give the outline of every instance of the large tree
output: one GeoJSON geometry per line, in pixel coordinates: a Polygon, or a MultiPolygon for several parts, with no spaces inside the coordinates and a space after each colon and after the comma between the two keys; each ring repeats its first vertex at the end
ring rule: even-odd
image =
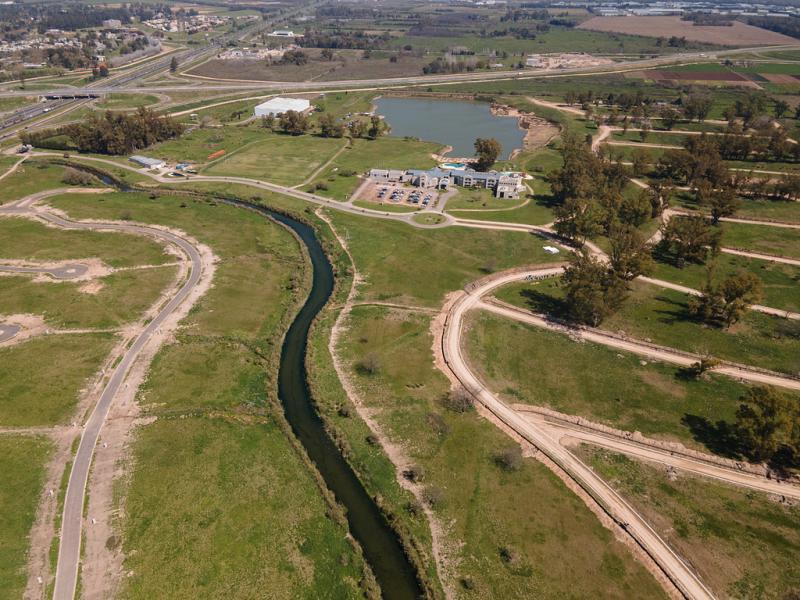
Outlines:
{"type": "Polygon", "coordinates": [[[568,317],[573,321],[597,327],[608,316],[618,310],[625,298],[627,289],[625,281],[618,277],[610,267],[584,250],[574,254],[570,260],[570,264],[565,270],[562,280],[565,287],[565,297],[564,301],[568,317]]]}
{"type": "Polygon", "coordinates": [[[786,447],[796,459],[800,450],[797,446],[797,430],[800,425],[800,411],[796,402],[773,388],[765,387],[756,387],[748,391],[741,399],[741,403],[737,412],[736,429],[744,451],[751,459],[759,461],[769,461],[776,457],[781,449],[786,447]]]}
{"type": "Polygon", "coordinates": [[[609,233],[611,247],[609,257],[612,270],[616,276],[625,281],[630,281],[641,275],[646,275],[652,270],[653,266],[651,255],[651,249],[641,232],[631,226],[617,226],[609,233]]]}
{"type": "Polygon", "coordinates": [[[604,212],[598,204],[590,199],[579,197],[570,197],[554,209],[555,215],[554,229],[560,235],[580,245],[584,244],[586,240],[601,234],[604,230],[603,223],[604,212]]]}
{"type": "Polygon", "coordinates": [[[761,279],[756,275],[748,271],[743,271],[728,277],[719,284],[713,282],[713,268],[709,268],[707,280],[700,296],[691,298],[689,302],[689,309],[692,314],[707,323],[713,325],[719,325],[727,327],[738,321],[750,305],[760,300],[763,295],[763,285],[761,279]]]}
{"type": "Polygon", "coordinates": [[[293,135],[300,135],[305,133],[308,129],[309,125],[307,117],[302,113],[292,110],[288,110],[280,115],[280,127],[287,133],[293,135]]]}
{"type": "Polygon", "coordinates": [[[676,217],[669,220],[661,229],[662,239],[658,247],[659,252],[681,269],[687,262],[704,263],[710,254],[715,255],[719,249],[721,231],[717,228],[712,228],[705,218],[696,216],[676,217]]]}
{"type": "Polygon", "coordinates": [[[475,152],[478,159],[477,166],[478,170],[485,171],[491,168],[501,153],[501,145],[495,138],[477,138],[474,144],[475,152]]]}

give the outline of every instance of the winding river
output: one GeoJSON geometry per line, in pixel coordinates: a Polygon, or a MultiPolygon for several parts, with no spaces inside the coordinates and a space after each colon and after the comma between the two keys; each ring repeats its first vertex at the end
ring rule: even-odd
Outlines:
{"type": "Polygon", "coordinates": [[[267,215],[293,230],[300,238],[308,250],[313,268],[313,284],[308,298],[288,330],[282,347],[278,381],[279,394],[288,422],[338,501],[345,507],[350,531],[361,546],[386,600],[413,600],[424,595],[416,576],[416,570],[407,557],[398,538],[379,509],[329,436],[313,404],[307,381],[305,358],[309,331],[314,319],[330,298],[334,288],[333,270],[311,226],[264,208],[258,208],[259,212],[267,215]]]}

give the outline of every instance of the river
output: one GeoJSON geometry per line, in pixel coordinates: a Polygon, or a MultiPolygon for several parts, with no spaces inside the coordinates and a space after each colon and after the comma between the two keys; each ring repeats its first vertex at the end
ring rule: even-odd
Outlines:
{"type": "Polygon", "coordinates": [[[328,434],[314,406],[308,385],[305,358],[309,331],[314,319],[330,298],[334,288],[333,270],[311,226],[263,208],[262,211],[293,230],[307,247],[313,268],[313,283],[309,296],[287,332],[282,349],[278,381],[279,394],[288,422],[338,501],[345,507],[351,533],[360,544],[381,588],[385,600],[410,600],[422,597],[423,592],[417,580],[415,567],[409,561],[397,536],[361,483],[328,434]]]}
{"type": "Polygon", "coordinates": [[[519,126],[516,118],[493,115],[488,104],[478,102],[399,97],[386,97],[375,100],[376,112],[384,117],[386,121],[391,127],[391,135],[401,137],[415,137],[423,140],[437,142],[452,146],[451,156],[462,158],[474,156],[474,143],[477,138],[493,138],[498,140],[502,147],[501,159],[508,158],[513,151],[523,147],[525,132],[519,126]]]}

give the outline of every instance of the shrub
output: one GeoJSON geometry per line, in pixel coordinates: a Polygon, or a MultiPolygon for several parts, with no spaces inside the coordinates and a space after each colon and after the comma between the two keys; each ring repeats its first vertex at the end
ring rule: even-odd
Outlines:
{"type": "Polygon", "coordinates": [[[468,412],[474,408],[474,403],[472,395],[462,386],[459,386],[449,392],[446,396],[442,398],[442,405],[447,409],[453,412],[460,413],[468,412]]]}
{"type": "Polygon", "coordinates": [[[357,368],[359,372],[369,375],[375,375],[380,371],[381,367],[380,359],[376,353],[370,352],[358,363],[357,368]]]}
{"type": "Polygon", "coordinates": [[[67,166],[64,170],[61,181],[68,185],[91,185],[96,179],[90,174],[67,166]]]}
{"type": "Polygon", "coordinates": [[[444,501],[444,494],[440,488],[432,486],[425,489],[423,493],[423,499],[429,506],[434,507],[441,505],[444,501]]]}
{"type": "Polygon", "coordinates": [[[499,453],[495,457],[495,463],[501,468],[506,471],[516,471],[520,469],[522,465],[522,453],[518,444],[507,448],[499,453]]]}
{"type": "Polygon", "coordinates": [[[420,465],[412,465],[403,471],[403,475],[406,479],[415,483],[419,483],[423,481],[425,477],[425,472],[424,468],[420,465]]]}

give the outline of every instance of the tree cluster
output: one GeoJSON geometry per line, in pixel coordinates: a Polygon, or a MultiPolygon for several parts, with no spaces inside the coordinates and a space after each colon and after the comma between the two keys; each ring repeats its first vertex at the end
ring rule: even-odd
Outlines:
{"type": "MultiPolygon", "coordinates": [[[[82,152],[116,155],[128,154],[147,147],[155,143],[176,137],[183,132],[183,125],[170,118],[144,108],[140,108],[133,113],[129,114],[108,111],[102,115],[90,115],[80,122],[67,125],[56,129],[30,133],[26,132],[20,135],[23,142],[41,147],[53,147],[48,145],[48,139],[67,138],[71,146],[82,152]]],[[[63,143],[56,148],[64,149],[63,143]]]]}
{"type": "Polygon", "coordinates": [[[689,311],[695,317],[712,326],[728,327],[738,321],[751,304],[759,301],[763,296],[763,287],[761,279],[750,271],[744,271],[731,275],[718,284],[713,281],[713,269],[709,269],[707,281],[703,288],[700,296],[690,298],[689,305],[689,311]]]}
{"type": "Polygon", "coordinates": [[[700,216],[682,216],[670,219],[661,229],[661,241],[656,249],[659,258],[680,268],[684,267],[688,263],[703,264],[712,256],[716,256],[719,252],[722,230],[711,226],[708,220],[700,216]]]}
{"type": "Polygon", "coordinates": [[[735,428],[741,449],[751,460],[764,461],[781,468],[796,467],[800,464],[800,404],[773,388],[757,387],[748,391],[741,399],[741,403],[737,411],[735,428]]]}

